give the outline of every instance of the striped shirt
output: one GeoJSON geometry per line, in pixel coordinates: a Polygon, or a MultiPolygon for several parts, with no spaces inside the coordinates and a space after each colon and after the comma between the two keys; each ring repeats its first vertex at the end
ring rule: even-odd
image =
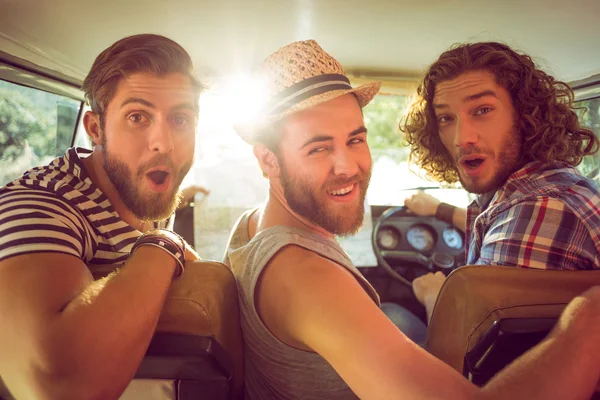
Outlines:
{"type": "Polygon", "coordinates": [[[468,207],[466,237],[470,239],[466,250],[467,264],[514,266],[544,269],[564,269],[571,270],[600,268],[600,190],[595,182],[579,174],[576,169],[562,163],[542,164],[538,162],[532,162],[510,175],[505,184],[496,192],[482,195],[468,207]]]}
{"type": "Polygon", "coordinates": [[[63,157],[56,158],[47,166],[35,167],[16,180],[0,188],[0,261],[18,255],[40,252],[55,252],[73,255],[81,259],[87,264],[116,264],[125,262],[133,244],[142,233],[122,220],[113,208],[109,200],[91,180],[81,160],[93,152],[80,148],[69,148],[63,157]]]}

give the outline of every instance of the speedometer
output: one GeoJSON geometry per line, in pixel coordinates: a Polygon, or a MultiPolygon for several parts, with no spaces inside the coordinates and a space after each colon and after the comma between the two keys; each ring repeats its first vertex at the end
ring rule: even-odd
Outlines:
{"type": "Polygon", "coordinates": [[[463,238],[461,233],[454,228],[446,228],[443,233],[443,238],[444,242],[449,248],[453,249],[458,250],[462,249],[463,245],[463,238]]]}
{"type": "Polygon", "coordinates": [[[377,240],[380,247],[389,250],[394,249],[398,244],[399,240],[399,236],[397,232],[393,229],[385,227],[385,228],[381,229],[377,235],[377,240]]]}
{"type": "Polygon", "coordinates": [[[420,225],[415,225],[408,230],[406,238],[409,244],[415,249],[420,252],[430,251],[433,248],[435,241],[434,237],[430,230],[424,226],[420,225]]]}

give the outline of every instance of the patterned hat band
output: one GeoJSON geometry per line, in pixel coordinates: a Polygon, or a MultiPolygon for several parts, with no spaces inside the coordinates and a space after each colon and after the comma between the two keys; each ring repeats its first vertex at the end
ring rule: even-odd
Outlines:
{"type": "Polygon", "coordinates": [[[280,113],[307,99],[317,95],[336,90],[345,90],[352,89],[349,79],[345,76],[340,74],[325,74],[312,77],[296,83],[280,92],[270,101],[266,108],[267,115],[275,115],[280,113]]]}

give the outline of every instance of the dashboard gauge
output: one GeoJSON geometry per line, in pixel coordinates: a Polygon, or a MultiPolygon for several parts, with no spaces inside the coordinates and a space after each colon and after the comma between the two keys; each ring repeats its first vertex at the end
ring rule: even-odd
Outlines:
{"type": "Polygon", "coordinates": [[[389,228],[383,228],[378,232],[377,237],[377,241],[380,247],[384,249],[390,250],[396,248],[398,244],[399,240],[399,235],[396,230],[389,228]]]}
{"type": "Polygon", "coordinates": [[[419,252],[423,252],[431,250],[435,244],[435,240],[433,235],[429,229],[421,225],[415,225],[408,230],[407,235],[407,240],[410,245],[419,252]]]}
{"type": "Polygon", "coordinates": [[[463,239],[462,235],[459,231],[454,228],[446,228],[443,232],[443,238],[444,242],[449,248],[453,249],[458,250],[462,249],[463,245],[463,239]]]}

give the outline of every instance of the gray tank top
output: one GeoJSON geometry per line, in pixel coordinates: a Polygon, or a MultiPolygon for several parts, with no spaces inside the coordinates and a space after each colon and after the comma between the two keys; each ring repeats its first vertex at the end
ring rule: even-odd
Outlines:
{"type": "Polygon", "coordinates": [[[246,398],[250,400],[279,399],[355,399],[355,395],[326,360],[316,353],[297,349],[284,343],[271,334],[260,318],[255,307],[255,287],[261,273],[272,257],[283,247],[291,244],[303,247],[337,263],[351,272],[375,302],[379,305],[379,297],[373,288],[354,266],[347,255],[336,240],[323,238],[304,230],[285,226],[271,227],[259,232],[250,240],[248,233],[248,224],[250,217],[255,210],[249,210],[240,217],[231,235],[224,261],[232,270],[237,280],[241,318],[241,323],[245,345],[245,382],[246,398]]]}

